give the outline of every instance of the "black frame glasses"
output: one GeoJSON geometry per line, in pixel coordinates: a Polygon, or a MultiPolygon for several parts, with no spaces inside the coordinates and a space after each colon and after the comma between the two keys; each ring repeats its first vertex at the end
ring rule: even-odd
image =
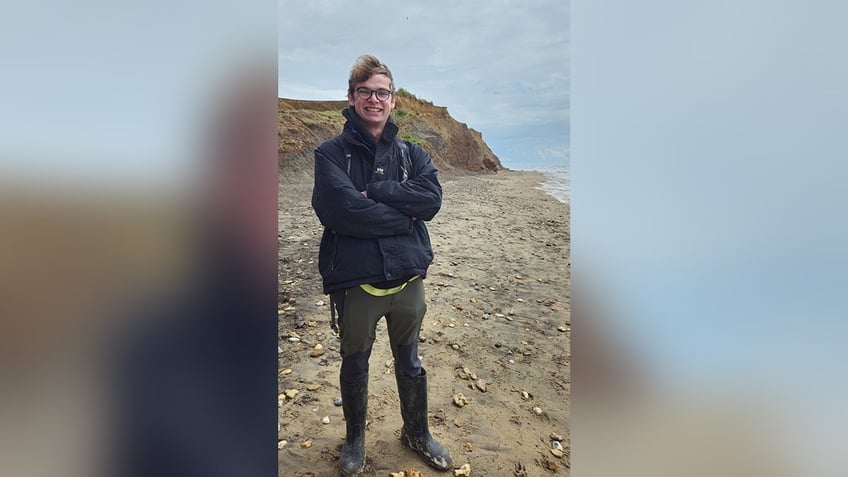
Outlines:
{"type": "Polygon", "coordinates": [[[363,100],[369,100],[375,93],[378,100],[385,101],[389,99],[393,93],[393,92],[387,89],[383,89],[371,90],[364,87],[360,87],[356,88],[355,92],[358,97],[363,100]]]}

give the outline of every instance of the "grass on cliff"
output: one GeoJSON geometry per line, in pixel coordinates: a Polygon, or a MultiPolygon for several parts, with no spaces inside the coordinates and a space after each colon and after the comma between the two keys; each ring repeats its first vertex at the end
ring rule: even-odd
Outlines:
{"type": "Polygon", "coordinates": [[[419,98],[407,90],[403,88],[399,88],[394,92],[398,96],[404,97],[418,101],[426,104],[433,105],[431,101],[423,99],[424,98],[419,98]]]}

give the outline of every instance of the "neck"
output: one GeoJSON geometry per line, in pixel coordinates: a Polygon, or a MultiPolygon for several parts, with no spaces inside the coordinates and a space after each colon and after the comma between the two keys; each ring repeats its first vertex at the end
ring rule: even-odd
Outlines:
{"type": "Polygon", "coordinates": [[[366,125],[366,127],[374,139],[375,143],[378,143],[381,137],[385,127],[385,124],[378,126],[371,127],[373,126],[366,125]]]}

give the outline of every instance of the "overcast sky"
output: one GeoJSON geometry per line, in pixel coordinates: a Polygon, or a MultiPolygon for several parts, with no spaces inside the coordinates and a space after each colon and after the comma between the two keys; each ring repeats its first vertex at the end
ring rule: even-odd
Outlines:
{"type": "Polygon", "coordinates": [[[319,0],[308,2],[281,2],[279,8],[279,96],[302,99],[344,99],[350,67],[357,55],[373,53],[392,69],[396,85],[448,109],[454,118],[483,133],[484,139],[507,167],[522,167],[567,164],[569,154],[569,1],[558,0],[527,2],[435,0],[427,3],[406,1],[387,3],[370,0],[348,3],[331,0],[319,0]]]}

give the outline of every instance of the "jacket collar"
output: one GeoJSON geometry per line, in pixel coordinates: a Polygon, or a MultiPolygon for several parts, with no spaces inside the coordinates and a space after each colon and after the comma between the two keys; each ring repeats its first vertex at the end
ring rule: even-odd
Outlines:
{"type": "MultiPolygon", "coordinates": [[[[372,135],[366,131],[368,131],[360,117],[356,113],[353,107],[349,106],[342,111],[343,116],[347,119],[343,129],[344,134],[351,143],[362,143],[373,148],[376,144],[372,135]]],[[[387,122],[381,137],[381,142],[390,143],[394,140],[399,130],[392,117],[390,116],[387,122]]]]}

